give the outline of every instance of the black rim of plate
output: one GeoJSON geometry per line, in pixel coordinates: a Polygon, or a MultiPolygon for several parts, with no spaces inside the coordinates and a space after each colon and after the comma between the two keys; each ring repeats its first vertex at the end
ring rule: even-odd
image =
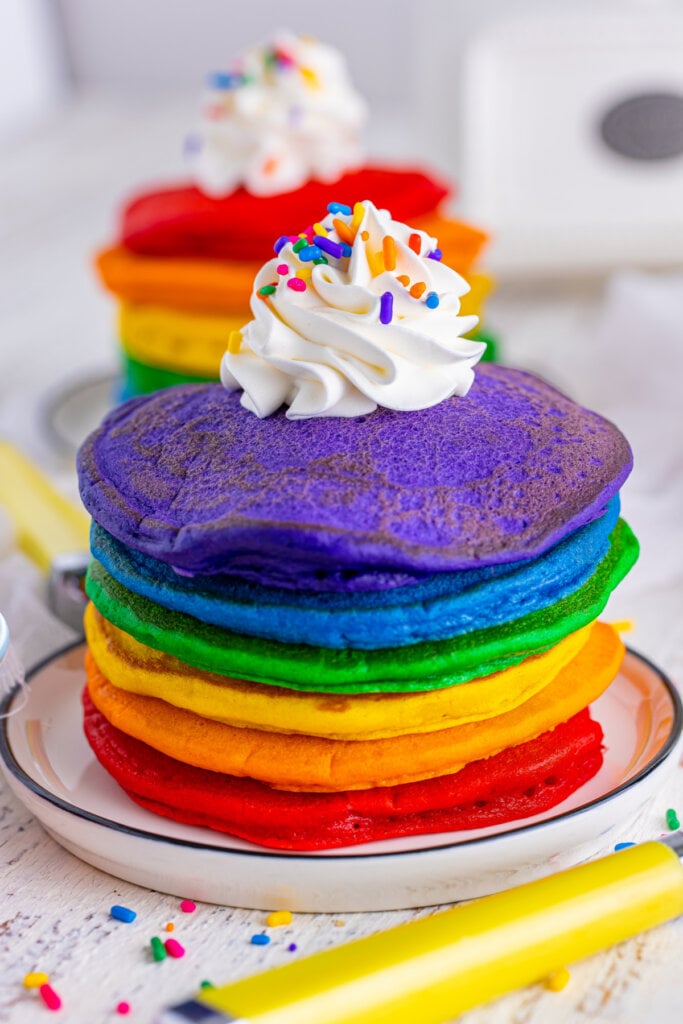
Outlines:
{"type": "MultiPolygon", "coordinates": [[[[669,736],[655,757],[634,776],[614,789],[576,808],[548,818],[493,834],[446,844],[438,844],[407,850],[348,854],[344,852],[326,851],[324,855],[304,852],[267,849],[231,849],[204,842],[183,839],[151,832],[121,823],[78,807],[45,789],[23,770],[14,757],[8,739],[8,717],[3,717],[0,733],[0,757],[13,776],[35,794],[55,806],[75,816],[88,821],[140,839],[166,843],[191,849],[199,849],[233,856],[238,855],[259,858],[286,858],[292,860],[350,860],[411,856],[430,851],[443,851],[494,841],[502,837],[542,829],[558,821],[574,817],[598,806],[635,785],[654,771],[669,755],[674,748],[683,730],[683,704],[676,688],[665,672],[646,657],[626,646],[627,652],[650,669],[662,683],[672,703],[673,719],[669,736]]],[[[81,646],[85,647],[84,641],[77,641],[48,656],[31,669],[27,676],[27,682],[53,662],[81,646]]],[[[16,686],[3,700],[0,706],[0,715],[5,716],[20,687],[16,686]]]]}

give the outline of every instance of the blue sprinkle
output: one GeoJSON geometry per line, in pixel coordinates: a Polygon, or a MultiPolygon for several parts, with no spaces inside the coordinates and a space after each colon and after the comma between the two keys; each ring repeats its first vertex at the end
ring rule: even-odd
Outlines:
{"type": "Polygon", "coordinates": [[[351,215],[352,212],[351,207],[346,204],[335,202],[330,202],[327,207],[328,213],[341,213],[345,215],[351,215]]]}
{"type": "Polygon", "coordinates": [[[240,74],[219,71],[211,74],[208,80],[209,87],[217,89],[231,89],[241,84],[242,78],[240,74]]]}
{"type": "Polygon", "coordinates": [[[256,934],[251,937],[251,944],[264,946],[270,943],[270,937],[265,934],[256,934]]]}
{"type": "Polygon", "coordinates": [[[382,294],[380,301],[380,322],[383,324],[388,324],[391,322],[393,314],[393,296],[391,292],[387,291],[382,294]]]}
{"type": "Polygon", "coordinates": [[[311,261],[319,258],[323,255],[321,249],[316,245],[303,246],[298,253],[298,256],[301,261],[311,261]]]}
{"type": "Polygon", "coordinates": [[[279,255],[282,248],[286,245],[289,240],[288,236],[283,235],[278,238],[274,244],[274,249],[275,253],[279,255]]]}
{"type": "Polygon", "coordinates": [[[442,251],[437,248],[427,254],[428,258],[438,261],[442,261],[442,251]]]}
{"type": "Polygon", "coordinates": [[[341,258],[343,255],[343,245],[332,240],[324,236],[314,235],[314,244],[321,250],[336,258],[341,258]]]}
{"type": "Polygon", "coordinates": [[[619,842],[614,847],[615,852],[637,845],[633,842],[619,842]]]}
{"type": "Polygon", "coordinates": [[[135,920],[137,915],[135,911],[120,905],[113,905],[110,909],[110,914],[112,918],[119,920],[125,923],[131,923],[135,920]]]}
{"type": "Polygon", "coordinates": [[[343,256],[347,258],[352,255],[352,247],[347,243],[342,243],[343,251],[343,256]]]}
{"type": "Polygon", "coordinates": [[[425,304],[428,308],[433,309],[439,307],[439,299],[438,294],[432,291],[427,294],[425,300],[425,304]]]}

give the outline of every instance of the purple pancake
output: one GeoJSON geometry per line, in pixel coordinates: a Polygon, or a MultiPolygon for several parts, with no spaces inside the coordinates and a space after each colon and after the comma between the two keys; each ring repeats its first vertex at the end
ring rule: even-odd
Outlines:
{"type": "Polygon", "coordinates": [[[578,405],[545,382],[526,373],[492,364],[479,364],[469,394],[411,414],[381,409],[365,417],[287,421],[283,411],[262,420],[240,406],[240,393],[226,391],[219,384],[181,386],[138,398],[115,409],[85,442],[78,456],[82,500],[96,522],[125,544],[186,573],[230,573],[268,585],[342,589],[383,588],[409,582],[429,573],[513,562],[536,556],[601,514],[628,475],[632,461],[628,442],[612,423],[578,405]]]}

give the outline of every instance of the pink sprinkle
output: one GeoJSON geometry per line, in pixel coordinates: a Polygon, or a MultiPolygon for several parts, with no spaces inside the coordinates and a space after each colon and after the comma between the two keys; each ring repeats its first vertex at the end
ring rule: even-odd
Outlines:
{"type": "Polygon", "coordinates": [[[170,938],[165,941],[164,945],[168,955],[174,958],[182,958],[185,954],[185,950],[179,942],[172,938],[170,938]]]}
{"type": "Polygon", "coordinates": [[[39,987],[39,992],[46,1006],[51,1010],[57,1010],[61,1008],[62,1004],[62,1000],[49,984],[45,983],[39,987]]]}
{"type": "Polygon", "coordinates": [[[306,290],[306,283],[302,279],[294,277],[295,278],[290,278],[287,282],[288,287],[296,291],[302,292],[306,290]]]}
{"type": "Polygon", "coordinates": [[[299,235],[289,235],[288,238],[290,242],[295,243],[301,240],[299,235]]]}
{"type": "Polygon", "coordinates": [[[129,1014],[131,1009],[130,1004],[126,1001],[122,1001],[117,1004],[116,1011],[119,1015],[125,1015],[129,1014]]]}
{"type": "Polygon", "coordinates": [[[278,274],[282,275],[286,275],[289,273],[289,269],[288,265],[283,263],[283,264],[278,265],[276,269],[278,274]]]}
{"type": "Polygon", "coordinates": [[[196,903],[188,899],[183,899],[180,904],[180,909],[185,913],[193,913],[196,909],[196,903]]]}

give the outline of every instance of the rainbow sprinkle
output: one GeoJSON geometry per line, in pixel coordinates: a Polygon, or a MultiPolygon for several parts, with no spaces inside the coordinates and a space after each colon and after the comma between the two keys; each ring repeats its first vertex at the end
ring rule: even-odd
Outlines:
{"type": "Polygon", "coordinates": [[[382,295],[380,301],[380,322],[385,325],[390,323],[392,321],[393,313],[393,296],[391,292],[385,291],[382,295]]]}
{"type": "Polygon", "coordinates": [[[165,949],[168,955],[174,958],[182,958],[185,954],[185,949],[176,939],[170,938],[164,942],[165,949]]]}
{"type": "Polygon", "coordinates": [[[23,980],[23,986],[29,989],[34,988],[38,988],[43,985],[49,983],[49,977],[47,973],[43,972],[31,972],[26,974],[23,980]]]}
{"type": "Polygon", "coordinates": [[[437,248],[427,253],[427,257],[436,261],[442,261],[442,251],[438,248],[437,248]]]}
{"type": "Polygon", "coordinates": [[[328,212],[333,214],[338,213],[346,215],[351,215],[352,211],[350,206],[337,202],[329,202],[327,208],[328,212]]]}
{"type": "Polygon", "coordinates": [[[283,235],[278,238],[274,244],[274,250],[277,256],[281,250],[290,240],[288,236],[283,235]]]}
{"type": "Polygon", "coordinates": [[[673,831],[680,828],[680,823],[676,812],[673,808],[669,808],[666,812],[666,823],[668,828],[673,831]]]}
{"type": "Polygon", "coordinates": [[[117,1004],[116,1008],[116,1012],[121,1015],[126,1015],[130,1013],[131,1007],[130,1003],[127,1001],[122,1001],[117,1004]]]}
{"type": "Polygon", "coordinates": [[[545,982],[545,987],[552,991],[560,991],[566,987],[570,980],[571,976],[569,971],[563,967],[549,975],[545,982]]]}
{"type": "Polygon", "coordinates": [[[45,1005],[51,1010],[56,1010],[60,1009],[62,1005],[62,1001],[60,997],[48,983],[44,983],[39,988],[40,995],[45,1005]]]}
{"type": "Polygon", "coordinates": [[[297,277],[289,278],[286,285],[295,291],[302,292],[306,290],[306,282],[297,277]]]}
{"type": "Polygon", "coordinates": [[[160,938],[154,935],[150,941],[152,956],[155,962],[160,962],[166,959],[167,953],[164,945],[160,938]]]}
{"type": "Polygon", "coordinates": [[[263,297],[271,295],[276,292],[276,286],[273,284],[268,284],[258,289],[258,294],[263,297]]]}
{"type": "Polygon", "coordinates": [[[251,944],[256,945],[260,945],[264,946],[270,943],[270,937],[262,933],[253,935],[250,940],[251,944]]]}
{"type": "Polygon", "coordinates": [[[384,263],[387,270],[392,271],[396,268],[396,246],[394,238],[391,236],[385,236],[383,239],[383,253],[384,263]]]}
{"type": "Polygon", "coordinates": [[[322,249],[316,245],[307,245],[298,250],[298,256],[301,261],[313,261],[322,257],[322,249]]]}
{"type": "Polygon", "coordinates": [[[287,264],[279,264],[276,268],[277,273],[280,275],[285,276],[289,274],[289,268],[287,264]]]}
{"type": "Polygon", "coordinates": [[[110,916],[115,919],[125,923],[131,923],[135,920],[137,915],[136,912],[129,908],[119,905],[113,905],[110,909],[110,916]]]}
{"type": "Polygon", "coordinates": [[[280,911],[275,911],[269,914],[266,920],[266,925],[269,927],[276,927],[290,924],[292,921],[292,913],[287,910],[282,910],[280,911]]]}
{"type": "Polygon", "coordinates": [[[428,308],[433,309],[439,307],[439,298],[436,292],[430,291],[425,298],[425,304],[428,308]]]}
{"type": "Polygon", "coordinates": [[[339,259],[344,255],[344,246],[340,243],[334,242],[333,240],[321,235],[316,234],[313,239],[314,244],[320,251],[324,252],[333,257],[339,259]]]}
{"type": "Polygon", "coordinates": [[[180,904],[180,908],[183,913],[193,913],[197,909],[196,904],[194,901],[187,899],[183,899],[180,904]]]}

